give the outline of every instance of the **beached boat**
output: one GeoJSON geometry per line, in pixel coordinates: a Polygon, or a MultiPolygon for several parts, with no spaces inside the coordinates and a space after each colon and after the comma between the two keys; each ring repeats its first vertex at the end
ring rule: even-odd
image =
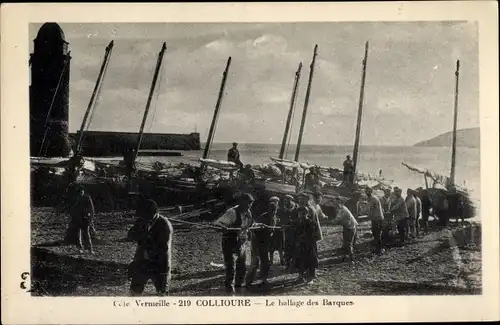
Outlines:
{"type": "MultiPolygon", "coordinates": [[[[470,196],[469,190],[455,183],[456,151],[456,139],[457,127],[458,105],[458,95],[459,75],[460,63],[458,60],[456,64],[455,81],[455,88],[453,130],[450,176],[444,176],[430,171],[430,170],[402,162],[402,164],[410,170],[424,176],[425,187],[433,204],[434,213],[443,224],[446,224],[450,218],[456,218],[467,219],[475,217],[476,213],[476,207],[470,196]],[[429,187],[429,179],[433,180],[433,184],[429,187]]],[[[422,188],[418,191],[421,196],[422,188]]]]}

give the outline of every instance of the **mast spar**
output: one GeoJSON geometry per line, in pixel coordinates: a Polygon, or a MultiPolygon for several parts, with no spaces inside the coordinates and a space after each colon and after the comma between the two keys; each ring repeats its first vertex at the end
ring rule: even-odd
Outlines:
{"type": "Polygon", "coordinates": [[[75,153],[79,155],[81,147],[84,133],[84,129],[87,123],[88,118],[91,111],[95,104],[97,95],[100,89],[104,75],[107,70],[107,66],[108,66],[112,50],[114,45],[113,39],[108,45],[105,50],[105,54],[97,80],[92,94],[79,131],[79,136],[77,144],[75,153]]]}
{"type": "Polygon", "coordinates": [[[450,184],[455,184],[455,178],[456,156],[456,137],[457,127],[458,105],[458,96],[459,78],[459,74],[460,62],[461,61],[457,60],[456,65],[456,70],[455,74],[456,78],[455,88],[454,107],[453,133],[452,138],[452,152],[451,161],[450,180],[450,184]]]}
{"type": "Polygon", "coordinates": [[[133,160],[134,162],[137,158],[140,146],[142,141],[144,129],[150,107],[151,102],[154,91],[158,77],[163,58],[165,52],[167,47],[165,42],[164,42],[158,56],[157,62],[152,83],[150,91],[146,105],[145,111],[138,136],[137,145],[135,152],[134,153],[133,160]]]}
{"type": "Polygon", "coordinates": [[[286,124],[281,147],[280,149],[279,158],[282,159],[284,158],[285,150],[287,142],[289,130],[290,130],[291,121],[293,113],[295,106],[297,95],[297,91],[299,83],[301,72],[302,66],[302,62],[300,62],[300,63],[294,77],[294,82],[289,111],[287,118],[286,124]]]}
{"type": "Polygon", "coordinates": [[[300,151],[302,140],[305,122],[306,121],[307,111],[309,100],[314,69],[315,62],[317,54],[318,46],[319,45],[315,45],[313,55],[312,61],[310,67],[310,71],[308,85],[305,98],[303,112],[297,145],[295,156],[295,161],[299,160],[300,151]]]}
{"type": "Polygon", "coordinates": [[[222,102],[226,82],[229,69],[231,62],[231,57],[229,57],[227,61],[226,67],[223,73],[223,76],[214,113],[209,132],[205,146],[203,155],[203,159],[207,159],[210,152],[211,145],[213,141],[219,114],[222,102]]]}
{"type": "Polygon", "coordinates": [[[365,51],[364,58],[362,62],[363,67],[361,84],[358,111],[355,140],[353,154],[353,164],[354,168],[353,172],[355,177],[357,171],[358,159],[359,147],[361,127],[362,115],[364,99],[364,93],[366,74],[367,60],[368,56],[369,42],[367,41],[365,45],[365,51]]]}

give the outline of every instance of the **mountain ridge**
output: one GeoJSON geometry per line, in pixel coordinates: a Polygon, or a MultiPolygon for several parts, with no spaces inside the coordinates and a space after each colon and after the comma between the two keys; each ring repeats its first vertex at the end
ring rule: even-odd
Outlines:
{"type": "MultiPolygon", "coordinates": [[[[474,128],[470,128],[457,130],[457,147],[479,148],[480,144],[480,130],[479,126],[474,128]]],[[[421,141],[413,145],[415,147],[451,147],[452,143],[452,136],[453,132],[449,131],[427,140],[421,141]]]]}

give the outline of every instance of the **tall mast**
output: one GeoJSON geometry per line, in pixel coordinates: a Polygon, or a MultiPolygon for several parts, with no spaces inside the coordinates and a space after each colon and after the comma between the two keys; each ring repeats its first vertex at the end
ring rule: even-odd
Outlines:
{"type": "Polygon", "coordinates": [[[305,123],[307,114],[307,110],[309,101],[310,94],[313,75],[314,71],[314,67],[317,54],[318,45],[315,45],[314,50],[312,61],[310,65],[310,71],[308,85],[305,98],[303,112],[297,145],[295,156],[295,161],[299,160],[300,151],[304,128],[305,123]]]}
{"type": "Polygon", "coordinates": [[[364,91],[366,74],[366,70],[368,54],[369,42],[367,41],[365,45],[365,53],[364,58],[362,62],[363,67],[359,101],[358,110],[357,122],[355,139],[353,157],[354,175],[356,175],[357,171],[358,157],[360,137],[361,126],[362,116],[362,112],[364,100],[364,91]]]}
{"type": "Polygon", "coordinates": [[[283,159],[287,142],[291,121],[294,109],[297,96],[297,91],[299,83],[301,72],[302,66],[302,62],[300,62],[300,63],[294,77],[294,82],[289,111],[287,119],[284,133],[281,147],[279,155],[279,159],[283,159]]]}
{"type": "Polygon", "coordinates": [[[456,78],[455,88],[454,109],[453,133],[452,138],[452,148],[451,165],[450,178],[450,182],[452,185],[455,184],[455,178],[456,156],[456,135],[457,127],[458,105],[458,96],[459,78],[459,74],[460,62],[461,61],[457,60],[456,65],[456,70],[455,74],[456,78]]]}
{"type": "Polygon", "coordinates": [[[157,62],[152,83],[150,91],[146,105],[145,112],[143,118],[138,136],[137,146],[134,155],[134,162],[137,158],[139,150],[142,140],[144,128],[147,118],[150,107],[151,102],[155,87],[159,73],[165,50],[166,52],[166,43],[164,42],[158,56],[157,62]]]}
{"type": "Polygon", "coordinates": [[[227,78],[228,72],[231,62],[231,57],[229,57],[227,61],[226,67],[224,71],[220,88],[215,108],[213,117],[209,131],[206,144],[204,149],[203,160],[207,158],[210,152],[210,148],[214,137],[215,132],[221,105],[224,93],[225,86],[227,78]]]}
{"type": "Polygon", "coordinates": [[[105,50],[105,54],[103,62],[91,97],[80,128],[78,141],[76,148],[76,153],[79,153],[81,146],[83,138],[84,130],[86,124],[91,110],[94,105],[96,96],[100,87],[101,83],[109,61],[114,44],[113,39],[108,45],[105,50]]]}

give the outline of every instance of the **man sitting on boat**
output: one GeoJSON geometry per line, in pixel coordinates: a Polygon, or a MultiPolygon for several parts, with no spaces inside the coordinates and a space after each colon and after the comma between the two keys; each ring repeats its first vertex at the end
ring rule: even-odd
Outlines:
{"type": "Polygon", "coordinates": [[[354,181],[354,165],[352,160],[351,159],[350,155],[348,155],[347,154],[346,159],[343,163],[343,168],[344,181],[350,183],[351,185],[354,181]]]}
{"type": "Polygon", "coordinates": [[[307,190],[314,191],[316,188],[321,187],[318,172],[315,167],[311,167],[309,168],[309,172],[305,177],[305,189],[307,190]]]}
{"type": "Polygon", "coordinates": [[[240,168],[244,167],[243,166],[243,164],[240,159],[240,154],[238,148],[238,143],[234,142],[233,141],[232,148],[229,149],[227,155],[227,160],[231,162],[233,162],[240,168]]]}

